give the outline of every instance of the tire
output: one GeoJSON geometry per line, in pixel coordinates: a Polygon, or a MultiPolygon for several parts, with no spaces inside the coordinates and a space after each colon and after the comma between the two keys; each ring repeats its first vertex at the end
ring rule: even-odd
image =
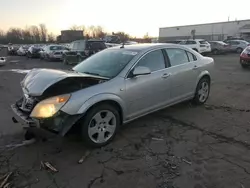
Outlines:
{"type": "Polygon", "coordinates": [[[25,140],[30,140],[34,138],[35,138],[34,132],[33,134],[31,131],[27,130],[24,136],[25,140]]]}
{"type": "Polygon", "coordinates": [[[210,92],[210,82],[209,78],[205,77],[204,77],[202,78],[201,78],[197,85],[196,91],[195,93],[195,97],[193,98],[193,102],[197,105],[201,105],[205,103],[207,100],[209,96],[210,92]]]}
{"type": "Polygon", "coordinates": [[[76,63],[80,63],[82,60],[83,59],[79,56],[78,55],[77,60],[78,62],[76,63]]]}
{"type": "Polygon", "coordinates": [[[120,126],[120,116],[118,111],[114,106],[107,104],[101,104],[89,110],[83,119],[81,125],[82,131],[81,129],[81,134],[82,138],[86,143],[88,146],[95,147],[101,147],[106,145],[110,143],[114,138],[120,126]],[[108,113],[111,119],[109,121],[106,117],[108,113]],[[108,129],[110,129],[110,133],[108,129]]]}
{"type": "Polygon", "coordinates": [[[239,54],[244,50],[241,48],[237,48],[236,51],[236,53],[240,53],[239,54]]]}
{"type": "Polygon", "coordinates": [[[215,49],[214,48],[213,53],[214,55],[218,55],[219,54],[219,50],[215,49]]]}
{"type": "Polygon", "coordinates": [[[242,64],[241,65],[243,69],[249,68],[248,67],[248,65],[242,64]]]}
{"type": "Polygon", "coordinates": [[[62,60],[63,58],[63,63],[64,65],[68,65],[69,64],[65,56],[63,56],[62,60]]]}

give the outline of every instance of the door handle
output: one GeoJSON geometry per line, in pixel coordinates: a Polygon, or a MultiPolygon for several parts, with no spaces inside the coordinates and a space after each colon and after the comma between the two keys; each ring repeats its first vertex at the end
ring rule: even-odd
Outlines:
{"type": "Polygon", "coordinates": [[[167,78],[172,74],[168,73],[164,73],[162,76],[162,78],[167,78]]]}
{"type": "Polygon", "coordinates": [[[193,70],[199,69],[198,68],[198,66],[196,64],[193,68],[193,70]]]}

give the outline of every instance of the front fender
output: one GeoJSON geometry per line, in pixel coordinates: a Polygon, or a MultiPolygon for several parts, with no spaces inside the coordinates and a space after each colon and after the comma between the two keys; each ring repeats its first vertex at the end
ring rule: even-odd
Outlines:
{"type": "Polygon", "coordinates": [[[126,111],[126,107],[124,101],[118,96],[114,94],[110,93],[105,93],[103,94],[99,94],[94,96],[90,98],[86,101],[85,102],[78,111],[78,114],[84,114],[90,108],[94,105],[100,102],[105,101],[113,101],[120,105],[120,106],[122,110],[123,117],[125,117],[126,111]]]}

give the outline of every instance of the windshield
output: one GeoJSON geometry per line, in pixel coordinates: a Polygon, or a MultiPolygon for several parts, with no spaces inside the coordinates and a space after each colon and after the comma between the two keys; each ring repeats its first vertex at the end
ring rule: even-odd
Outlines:
{"type": "Polygon", "coordinates": [[[118,75],[121,71],[133,58],[137,53],[138,52],[134,51],[123,49],[111,49],[107,50],[104,50],[88,58],[73,68],[73,70],[77,71],[77,72],[89,74],[96,75],[109,78],[112,78],[118,75]]]}

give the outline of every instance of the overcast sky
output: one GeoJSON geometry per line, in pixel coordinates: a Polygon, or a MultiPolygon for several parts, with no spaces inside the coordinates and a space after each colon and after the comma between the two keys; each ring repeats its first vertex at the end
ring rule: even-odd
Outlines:
{"type": "Polygon", "coordinates": [[[73,25],[101,25],[108,31],[124,31],[135,36],[142,36],[147,32],[152,36],[158,36],[159,27],[173,26],[223,21],[227,21],[229,15],[231,20],[250,19],[249,8],[250,3],[249,0],[240,0],[238,5],[227,0],[210,0],[206,1],[198,0],[94,0],[90,1],[82,0],[0,0],[0,28],[6,30],[10,27],[24,27],[27,25],[37,25],[40,23],[45,23],[48,29],[58,35],[61,29],[67,29],[73,25]]]}

